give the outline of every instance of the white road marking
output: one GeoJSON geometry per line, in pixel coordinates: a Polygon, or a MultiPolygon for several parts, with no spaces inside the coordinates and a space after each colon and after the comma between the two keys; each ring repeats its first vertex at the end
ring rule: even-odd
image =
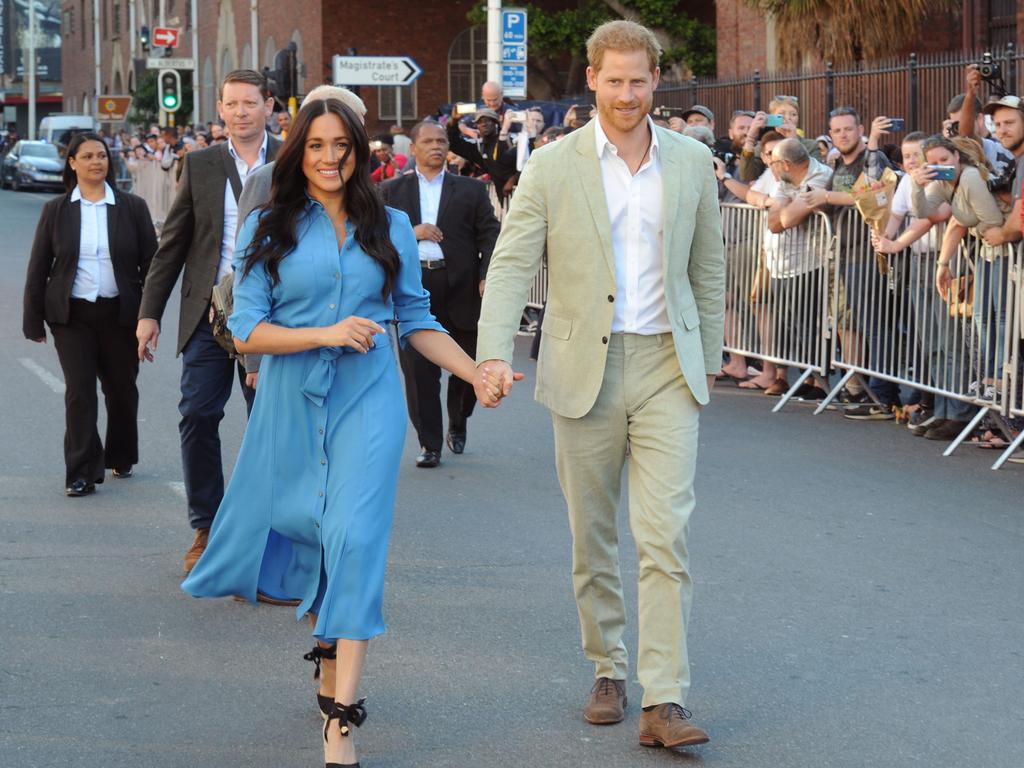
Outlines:
{"type": "Polygon", "coordinates": [[[19,362],[27,369],[34,374],[50,389],[57,394],[64,395],[66,388],[64,382],[55,376],[46,369],[30,358],[19,358],[19,362]]]}
{"type": "Polygon", "coordinates": [[[174,492],[182,498],[187,499],[184,482],[180,481],[172,481],[167,483],[168,487],[174,492]]]}

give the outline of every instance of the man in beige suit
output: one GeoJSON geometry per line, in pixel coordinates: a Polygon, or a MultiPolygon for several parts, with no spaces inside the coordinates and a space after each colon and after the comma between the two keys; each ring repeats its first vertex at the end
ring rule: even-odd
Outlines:
{"type": "Polygon", "coordinates": [[[611,724],[624,719],[628,662],[622,638],[626,621],[619,564],[616,520],[623,467],[628,453],[630,523],[639,553],[639,640],[637,676],[644,689],[640,725],[640,744],[670,747],[705,743],[708,739],[683,707],[690,682],[685,633],[693,587],[687,567],[686,530],[694,504],[693,486],[698,440],[698,416],[721,365],[724,313],[724,252],[716,184],[710,151],[701,143],[655,127],[648,117],[659,75],[660,48],[652,32],[632,22],[616,21],[599,26],[588,41],[588,82],[596,97],[598,118],[558,142],[536,150],[524,171],[492,258],[479,326],[477,390],[483,404],[493,407],[511,390],[514,337],[530,285],[546,248],[549,272],[548,300],[537,368],[536,399],[552,411],[558,476],[567,502],[573,539],[573,579],[586,657],[595,663],[595,682],[583,715],[592,724],[611,724]]]}

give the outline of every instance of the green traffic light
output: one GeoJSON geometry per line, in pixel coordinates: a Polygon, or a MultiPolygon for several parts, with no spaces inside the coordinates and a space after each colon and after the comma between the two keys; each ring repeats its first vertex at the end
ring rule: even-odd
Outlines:
{"type": "Polygon", "coordinates": [[[178,102],[177,98],[172,94],[168,94],[164,96],[163,103],[164,107],[168,109],[172,109],[177,106],[178,102]]]}

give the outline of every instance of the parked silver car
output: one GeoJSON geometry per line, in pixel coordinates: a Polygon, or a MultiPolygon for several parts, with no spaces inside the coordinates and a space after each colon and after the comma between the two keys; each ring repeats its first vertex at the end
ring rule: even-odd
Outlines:
{"type": "Polygon", "coordinates": [[[0,188],[10,187],[16,190],[28,188],[42,188],[56,190],[63,190],[62,173],[65,162],[57,146],[41,141],[31,141],[23,140],[16,143],[12,149],[3,157],[3,162],[0,168],[0,188]]]}

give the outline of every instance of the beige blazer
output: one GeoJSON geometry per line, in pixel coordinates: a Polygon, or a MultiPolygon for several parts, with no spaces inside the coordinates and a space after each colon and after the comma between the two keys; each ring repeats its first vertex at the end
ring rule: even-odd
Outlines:
{"type": "MultiPolygon", "coordinates": [[[[492,359],[512,360],[514,340],[530,286],[546,248],[548,263],[548,294],[537,370],[536,399],[554,412],[568,418],[581,418],[593,407],[602,384],[611,329],[616,284],[610,225],[592,123],[533,153],[521,177],[491,259],[480,320],[477,361],[492,359]]],[[[723,342],[725,266],[720,212],[711,154],[704,144],[658,127],[664,192],[664,275],[666,303],[679,366],[696,400],[703,405],[709,398],[705,375],[720,371],[723,342]]]]}

